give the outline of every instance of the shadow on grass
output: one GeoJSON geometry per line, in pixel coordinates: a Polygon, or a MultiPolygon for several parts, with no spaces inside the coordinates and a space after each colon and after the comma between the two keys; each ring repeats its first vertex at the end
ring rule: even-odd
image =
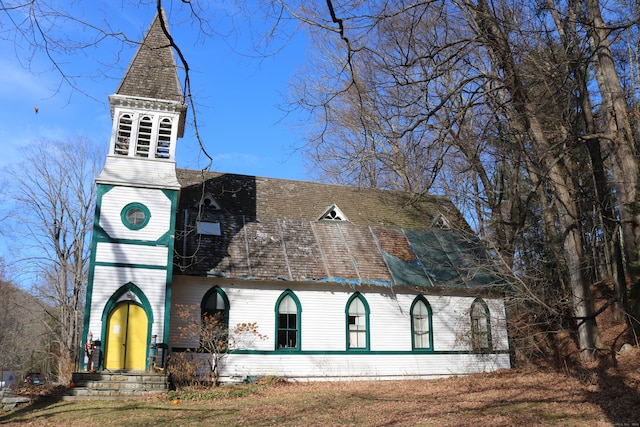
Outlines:
{"type": "Polygon", "coordinates": [[[608,420],[615,426],[640,427],[640,394],[637,389],[640,384],[638,375],[634,379],[634,374],[620,370],[614,360],[601,360],[598,366],[584,371],[582,375],[587,377],[583,380],[591,386],[586,400],[600,407],[606,415],[608,420]]]}
{"type": "Polygon", "coordinates": [[[18,408],[0,416],[0,425],[29,423],[48,425],[52,422],[56,425],[72,425],[76,422],[86,422],[90,420],[97,425],[133,425],[138,426],[167,425],[174,424],[205,425],[214,417],[221,420],[237,415],[237,410],[226,408],[195,407],[183,405],[177,406],[161,399],[151,401],[144,399],[122,397],[114,400],[84,401],[65,401],[60,397],[46,397],[35,400],[30,404],[18,408]]]}
{"type": "Polygon", "coordinates": [[[40,411],[49,407],[52,405],[62,401],[62,396],[35,396],[30,403],[24,403],[20,404],[13,409],[5,413],[0,413],[0,424],[4,424],[20,420],[26,417],[30,417],[33,412],[40,411]]]}

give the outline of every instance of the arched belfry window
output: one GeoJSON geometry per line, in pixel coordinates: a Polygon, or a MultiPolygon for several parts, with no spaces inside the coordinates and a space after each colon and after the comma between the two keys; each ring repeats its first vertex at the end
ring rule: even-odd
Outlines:
{"type": "Polygon", "coordinates": [[[153,117],[144,115],[140,119],[138,129],[138,134],[136,148],[136,156],[141,157],[149,157],[149,154],[151,143],[153,127],[153,117]]]}
{"type": "Polygon", "coordinates": [[[172,123],[171,119],[166,117],[161,119],[159,123],[158,136],[158,140],[156,150],[156,158],[168,159],[170,155],[170,150],[172,127],[172,123]]]}
{"type": "Polygon", "coordinates": [[[114,150],[114,154],[118,155],[127,156],[129,152],[130,140],[131,140],[132,132],[133,119],[131,114],[121,114],[119,117],[115,145],[114,150]]]}
{"type": "Polygon", "coordinates": [[[120,156],[131,156],[141,158],[150,158],[166,160],[170,160],[173,154],[172,148],[173,140],[176,136],[174,126],[176,118],[169,115],[159,114],[140,113],[133,111],[124,111],[119,113],[116,125],[113,154],[120,156]]]}
{"type": "Polygon", "coordinates": [[[301,308],[299,300],[291,290],[286,290],[279,298],[276,303],[276,350],[300,350],[300,344],[301,332],[300,328],[301,322],[301,308]]]}
{"type": "Polygon", "coordinates": [[[492,349],[492,343],[490,319],[490,312],[488,306],[484,300],[480,298],[478,298],[472,303],[470,312],[471,322],[471,342],[473,350],[479,352],[490,352],[492,349]]]}

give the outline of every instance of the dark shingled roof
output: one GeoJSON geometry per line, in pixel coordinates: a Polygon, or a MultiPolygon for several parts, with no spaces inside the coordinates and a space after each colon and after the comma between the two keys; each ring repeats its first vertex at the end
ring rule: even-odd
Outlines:
{"type": "MultiPolygon", "coordinates": [[[[178,78],[175,59],[170,42],[162,28],[159,13],[154,19],[136,53],[116,92],[119,95],[183,102],[183,96],[178,78]]],[[[162,11],[163,22],[167,22],[163,10],[162,11]]]]}
{"type": "Polygon", "coordinates": [[[182,187],[176,226],[176,245],[175,271],[188,274],[250,280],[323,281],[355,285],[368,284],[387,286],[402,285],[446,289],[485,289],[502,285],[494,265],[480,241],[472,234],[459,212],[448,199],[442,197],[317,183],[178,169],[177,174],[182,187]],[[319,220],[326,209],[335,204],[349,221],[333,221],[319,220]],[[198,234],[195,227],[197,222],[219,224],[220,235],[198,234]],[[443,214],[456,229],[431,228],[432,222],[443,214]],[[204,198],[215,201],[207,207],[202,204],[204,198]]]}

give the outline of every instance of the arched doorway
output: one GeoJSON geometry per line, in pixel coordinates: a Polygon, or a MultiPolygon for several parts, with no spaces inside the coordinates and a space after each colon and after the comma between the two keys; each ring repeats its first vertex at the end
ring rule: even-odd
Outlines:
{"type": "Polygon", "coordinates": [[[102,365],[103,369],[118,370],[146,370],[147,357],[151,336],[151,326],[153,322],[153,311],[149,302],[144,293],[133,282],[128,282],[116,291],[106,304],[102,316],[102,335],[103,339],[101,347],[103,352],[102,365]]]}
{"type": "Polygon", "coordinates": [[[109,314],[107,318],[105,356],[104,368],[114,370],[144,370],[146,366],[147,345],[148,337],[148,319],[145,310],[139,305],[130,301],[125,301],[117,304],[109,314]]]}

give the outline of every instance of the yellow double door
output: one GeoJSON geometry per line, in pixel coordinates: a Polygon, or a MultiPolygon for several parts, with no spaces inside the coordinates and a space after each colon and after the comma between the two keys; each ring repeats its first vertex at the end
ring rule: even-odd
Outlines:
{"type": "Polygon", "coordinates": [[[104,365],[105,369],[118,370],[146,370],[146,364],[148,329],[148,321],[147,314],[141,306],[131,302],[121,302],[112,310],[107,319],[107,329],[104,365]]]}

